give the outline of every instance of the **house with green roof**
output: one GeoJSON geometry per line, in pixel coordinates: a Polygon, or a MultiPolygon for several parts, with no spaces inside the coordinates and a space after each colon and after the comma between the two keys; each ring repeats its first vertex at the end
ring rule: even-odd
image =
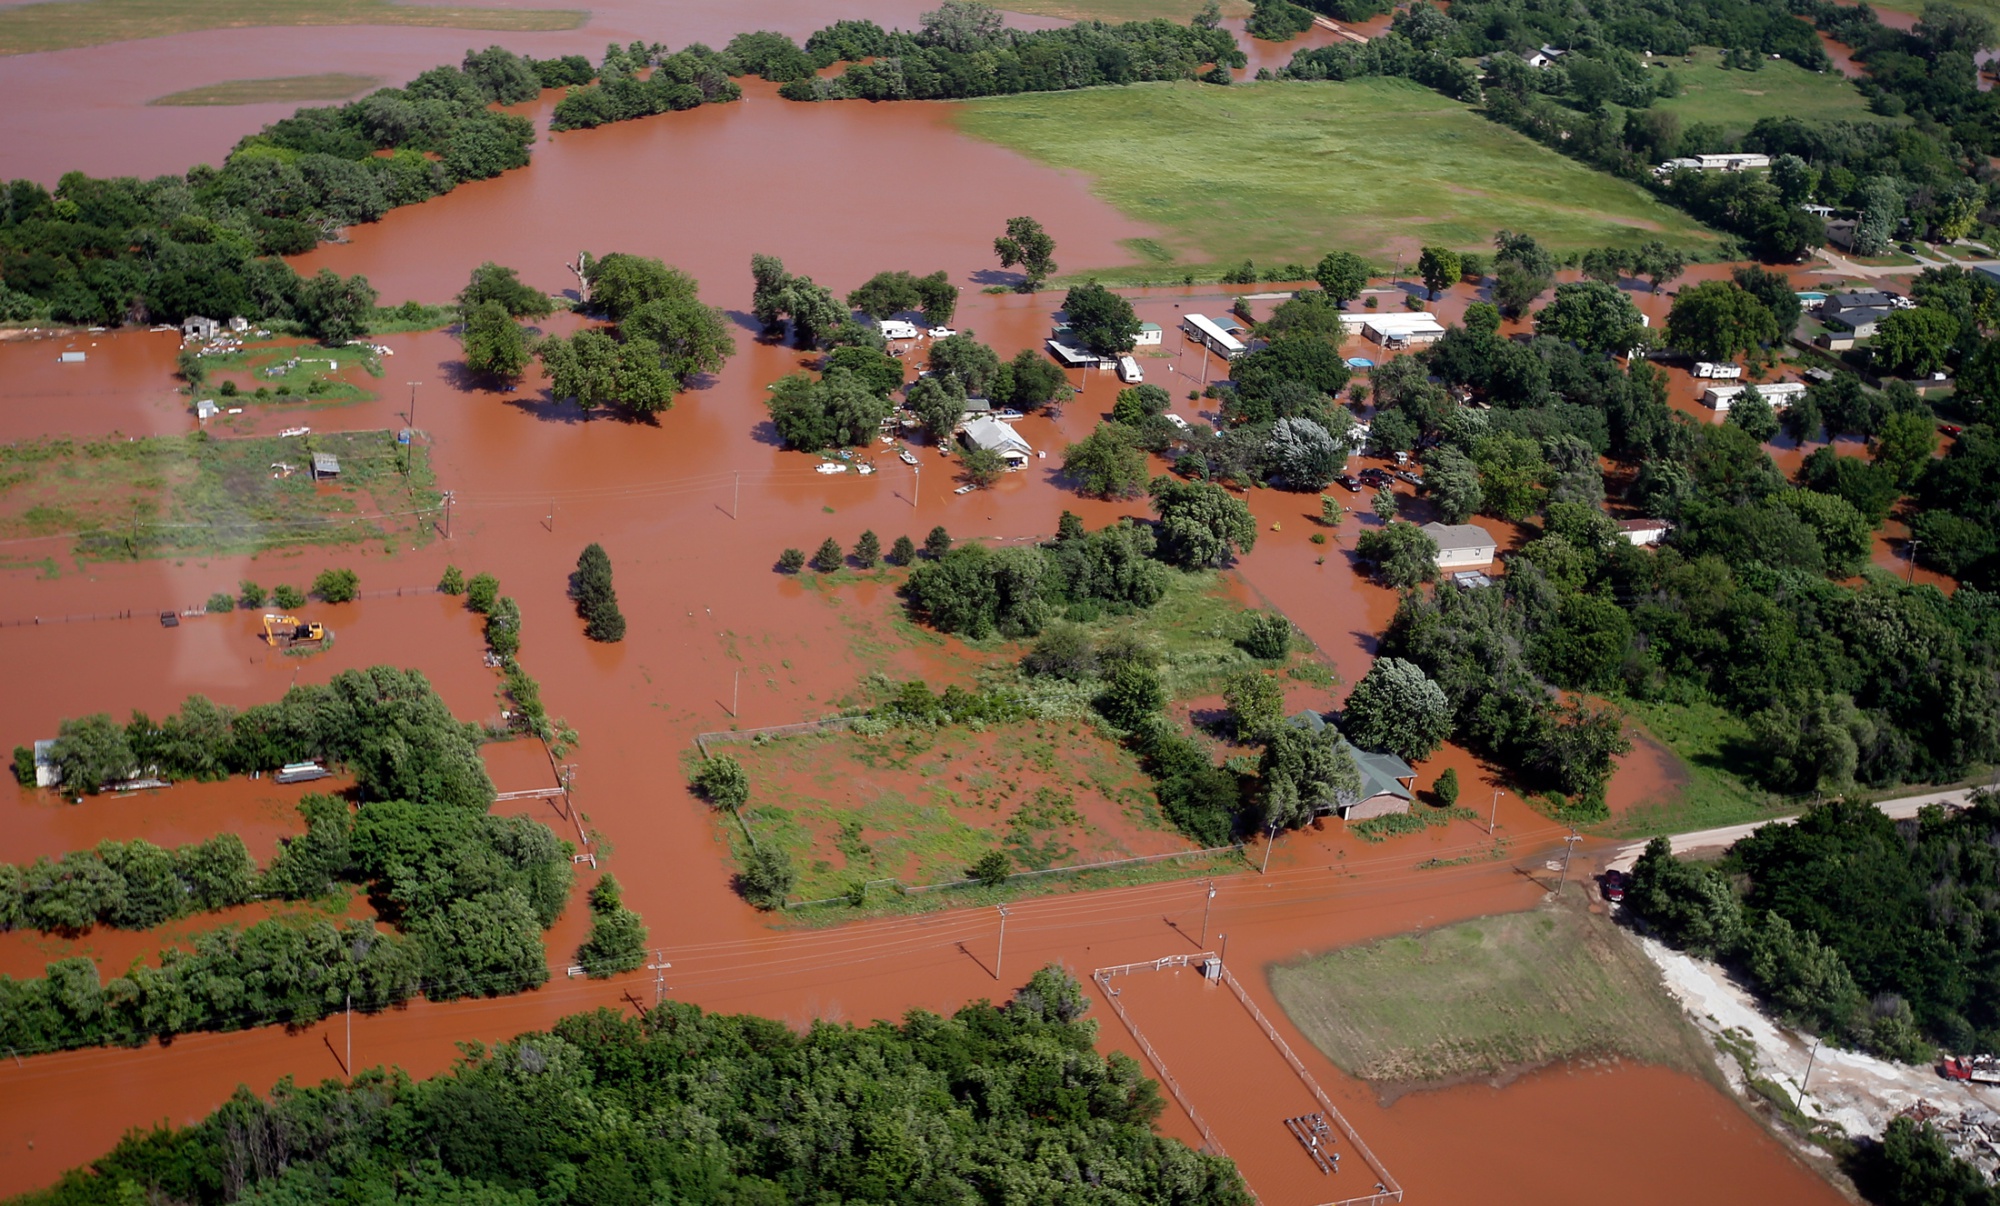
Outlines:
{"type": "MultiPolygon", "coordinates": [[[[1360,789],[1350,796],[1344,792],[1329,810],[1343,819],[1358,820],[1395,813],[1407,813],[1413,800],[1417,773],[1406,761],[1392,753],[1362,750],[1347,741],[1346,747],[1353,759],[1360,776],[1360,789]]],[[[1327,722],[1317,711],[1305,710],[1292,718],[1294,724],[1315,732],[1325,729],[1327,722]]]]}

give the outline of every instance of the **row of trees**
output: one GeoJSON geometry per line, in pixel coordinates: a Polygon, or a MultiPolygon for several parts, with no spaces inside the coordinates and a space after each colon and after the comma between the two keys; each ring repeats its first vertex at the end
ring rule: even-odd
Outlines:
{"type": "Polygon", "coordinates": [[[61,721],[52,756],[66,790],[93,793],[106,783],[141,773],[169,780],[219,780],[233,774],[274,771],[287,763],[319,759],[347,765],[364,799],[422,798],[437,804],[482,810],[492,802],[493,788],[478,754],[478,727],[454,720],[422,673],[380,666],[341,672],[325,685],[295,685],[280,700],[236,711],[194,694],[178,712],[157,721],[139,711],[122,727],[105,713],[61,721]]]}
{"type": "Polygon", "coordinates": [[[809,559],[801,549],[789,548],[782,551],[776,563],[781,573],[798,573],[809,564],[818,573],[833,573],[845,567],[851,557],[853,564],[864,570],[874,569],[883,560],[899,568],[915,564],[919,556],[935,561],[951,549],[951,537],[941,524],[931,530],[921,548],[907,535],[899,536],[887,552],[882,549],[880,539],[872,529],[863,530],[850,553],[844,553],[839,543],[829,535],[809,559]]]}
{"type": "Polygon", "coordinates": [[[1115,24],[1088,22],[1053,30],[1023,31],[1006,28],[997,9],[969,0],[944,0],[939,9],[925,14],[917,32],[886,31],[871,21],[845,21],[811,35],[802,54],[779,34],[759,34],[768,64],[783,63],[785,72],[800,72],[780,87],[780,95],[790,100],[813,101],[853,98],[872,100],[949,99],[1154,81],[1204,79],[1228,83],[1227,67],[1240,67],[1247,61],[1231,35],[1211,17],[1198,16],[1189,26],[1158,19],[1115,24]],[[851,65],[831,79],[800,70],[802,65],[830,54],[851,65]]]}
{"type": "Polygon", "coordinates": [[[554,109],[549,128],[558,132],[696,108],[708,103],[726,103],[740,99],[741,89],[729,78],[734,62],[700,44],[692,45],[678,53],[669,53],[664,46],[634,43],[627,47],[609,46],[594,85],[572,88],[554,109]],[[649,69],[643,79],[638,72],[649,69]]]}
{"type": "Polygon", "coordinates": [[[237,143],[219,169],[200,165],[182,176],[100,179],[69,172],[52,193],[33,181],[15,180],[0,189],[0,312],[15,320],[47,319],[82,324],[177,322],[189,314],[295,322],[331,344],[360,334],[376,296],[363,277],[341,279],[327,270],[302,280],[279,256],[303,253],[342,228],[526,164],[534,132],[530,121],[488,107],[534,98],[540,88],[539,64],[494,47],[467,54],[462,64],[427,70],[402,88],[382,89],[342,106],[304,108],[237,143]]]}
{"type": "Polygon", "coordinates": [[[1061,1201],[1091,1181],[1132,1200],[1191,1206],[1242,1206],[1252,1200],[1232,1164],[1152,1133],[1164,1100],[1136,1061],[1120,1053],[1098,1054],[1083,987],[1053,966],[1039,971],[1002,1006],[978,1001],[945,1018],[918,1009],[898,1023],[816,1025],[803,1032],[761,1017],[713,1015],[671,1000],[637,1019],[604,1010],[562,1018],[552,1028],[471,1052],[449,1071],[427,1080],[377,1072],[308,1089],[282,1084],[267,1100],[244,1090],[203,1121],[132,1137],[44,1194],[48,1206],[97,1206],[127,1192],[188,1203],[313,1200],[339,1193],[433,1201],[574,1200],[617,1206],[672,1198],[774,1203],[830,1194],[847,1201],[965,1201],[986,1199],[1002,1184],[1027,1201],[1061,1201]],[[678,1138],[696,1130],[708,1136],[697,1145],[678,1138]]]}

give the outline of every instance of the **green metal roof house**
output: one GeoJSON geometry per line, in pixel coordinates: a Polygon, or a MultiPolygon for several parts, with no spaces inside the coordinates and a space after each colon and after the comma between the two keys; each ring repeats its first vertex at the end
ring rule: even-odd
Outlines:
{"type": "MultiPolygon", "coordinates": [[[[1350,798],[1337,800],[1331,811],[1343,819],[1358,820],[1394,813],[1407,813],[1412,802],[1417,772],[1405,761],[1392,753],[1363,750],[1346,742],[1360,775],[1360,791],[1350,798]]],[[[1325,718],[1316,711],[1306,710],[1292,717],[1292,724],[1317,732],[1327,727],[1325,718]]]]}

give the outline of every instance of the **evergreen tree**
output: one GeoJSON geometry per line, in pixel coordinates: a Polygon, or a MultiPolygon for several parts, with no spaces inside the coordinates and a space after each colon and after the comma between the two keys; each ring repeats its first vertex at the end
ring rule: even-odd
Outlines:
{"type": "Polygon", "coordinates": [[[780,554],[778,560],[779,569],[785,573],[798,573],[806,563],[806,557],[802,550],[795,548],[786,548],[780,554]]]}
{"type": "Polygon", "coordinates": [[[593,922],[586,938],[577,951],[576,960],[590,978],[606,978],[619,973],[635,970],[644,964],[648,931],[639,915],[622,904],[622,889],[613,875],[607,874],[591,889],[588,902],[593,922]]]}
{"type": "Polygon", "coordinates": [[[881,548],[879,538],[871,529],[863,532],[857,541],[853,554],[855,560],[862,569],[874,569],[881,557],[881,548]]]}
{"type": "Polygon", "coordinates": [[[916,545],[906,533],[898,537],[888,555],[888,560],[893,564],[899,566],[908,566],[914,561],[917,555],[916,545]]]}
{"type": "Polygon", "coordinates": [[[942,524],[933,528],[927,536],[924,545],[924,552],[927,557],[933,560],[939,559],[952,548],[952,539],[942,524]]]}
{"type": "Polygon", "coordinates": [[[585,548],[579,557],[576,571],[571,580],[570,594],[576,603],[578,612],[586,621],[585,635],[591,640],[612,643],[622,640],[626,629],[625,619],[619,611],[612,579],[612,568],[607,554],[599,544],[593,542],[585,548]]]}
{"type": "Polygon", "coordinates": [[[832,573],[843,567],[844,559],[841,548],[832,537],[827,537],[816,551],[811,560],[812,567],[822,573],[832,573]]]}

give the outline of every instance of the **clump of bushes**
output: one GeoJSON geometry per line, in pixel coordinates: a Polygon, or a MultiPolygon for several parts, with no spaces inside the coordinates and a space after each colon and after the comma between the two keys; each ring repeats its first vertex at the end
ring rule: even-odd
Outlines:
{"type": "Polygon", "coordinates": [[[696,771],[691,780],[692,788],[718,808],[735,811],[748,801],[750,786],[747,772],[737,759],[729,755],[719,755],[705,760],[696,771]]]}
{"type": "Polygon", "coordinates": [[[576,960],[589,978],[598,979],[637,969],[644,964],[648,930],[638,913],[624,906],[621,887],[613,875],[606,874],[592,889],[588,897],[592,922],[588,935],[577,951],[576,960]]]}
{"type": "Polygon", "coordinates": [[[306,595],[295,587],[288,584],[281,584],[273,588],[271,595],[271,604],[288,611],[295,610],[303,606],[306,601],[306,595]]]}
{"type": "Polygon", "coordinates": [[[570,586],[570,593],[579,613],[586,621],[585,636],[594,641],[613,643],[623,640],[626,630],[626,622],[619,609],[612,581],[612,568],[608,555],[600,544],[593,542],[581,552],[570,586]]]}
{"type": "Polygon", "coordinates": [[[316,576],[312,584],[311,593],[326,603],[341,603],[353,601],[358,595],[358,574],[352,569],[341,568],[324,570],[316,576]]]}

